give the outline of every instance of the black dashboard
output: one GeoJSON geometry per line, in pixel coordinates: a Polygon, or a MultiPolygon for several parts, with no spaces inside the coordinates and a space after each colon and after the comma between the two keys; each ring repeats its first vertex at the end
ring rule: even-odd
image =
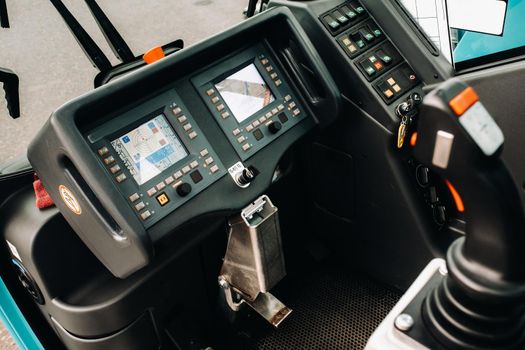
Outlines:
{"type": "Polygon", "coordinates": [[[279,8],[217,36],[100,88],[65,105],[55,112],[30,147],[28,155],[31,162],[63,215],[85,243],[115,276],[124,277],[146,265],[154,254],[156,243],[186,222],[204,214],[235,211],[246,205],[278,178],[277,168],[280,160],[288,148],[316,126],[327,126],[338,114],[339,96],[335,85],[309,40],[288,9],[279,8]]]}

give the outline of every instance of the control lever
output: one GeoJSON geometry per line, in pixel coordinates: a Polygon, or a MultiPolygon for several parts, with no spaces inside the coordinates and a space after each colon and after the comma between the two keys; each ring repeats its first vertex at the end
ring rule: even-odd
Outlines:
{"type": "Polygon", "coordinates": [[[448,275],[427,295],[423,303],[422,316],[427,329],[445,348],[464,349],[521,349],[525,348],[524,308],[525,294],[525,217],[518,188],[500,156],[504,141],[503,133],[480,101],[475,91],[459,80],[453,79],[446,82],[425,97],[424,103],[421,107],[414,153],[416,159],[442,177],[451,191],[458,211],[463,212],[467,223],[465,237],[459,238],[450,246],[447,256],[448,275]]]}
{"type": "Polygon", "coordinates": [[[0,68],[0,82],[3,83],[3,88],[5,92],[5,97],[7,101],[7,106],[10,116],[14,119],[20,117],[20,111],[19,88],[19,78],[13,71],[4,68],[0,68]]]}

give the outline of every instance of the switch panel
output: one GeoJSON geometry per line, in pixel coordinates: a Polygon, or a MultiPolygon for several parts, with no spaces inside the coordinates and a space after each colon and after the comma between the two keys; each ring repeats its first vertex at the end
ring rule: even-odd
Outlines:
{"type": "Polygon", "coordinates": [[[384,37],[383,33],[375,23],[371,19],[345,32],[338,37],[337,40],[350,58],[354,58],[371,47],[383,41],[384,37]]]}
{"type": "Polygon", "coordinates": [[[390,42],[384,42],[383,44],[368,52],[358,59],[356,60],[356,64],[368,81],[371,81],[382,75],[396,65],[402,62],[402,57],[390,42]]]}
{"type": "Polygon", "coordinates": [[[420,82],[419,79],[413,70],[405,63],[395,69],[387,74],[381,79],[374,84],[374,87],[379,94],[386,103],[390,104],[414,87],[420,82]]]}
{"type": "Polygon", "coordinates": [[[367,18],[368,16],[363,6],[357,1],[349,1],[351,2],[346,2],[342,5],[325,13],[320,16],[322,22],[332,35],[336,35],[354,25],[367,18]]]}

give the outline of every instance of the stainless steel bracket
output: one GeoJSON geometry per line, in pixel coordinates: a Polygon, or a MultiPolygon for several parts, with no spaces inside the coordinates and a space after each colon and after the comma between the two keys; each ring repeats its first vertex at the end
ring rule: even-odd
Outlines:
{"type": "Polygon", "coordinates": [[[269,292],[286,274],[278,216],[278,210],[267,196],[263,195],[242,210],[240,214],[229,218],[229,224],[230,230],[227,248],[219,278],[219,284],[224,292],[227,303],[233,311],[238,311],[242,302],[247,304],[276,327],[293,311],[287,307],[269,292]]]}

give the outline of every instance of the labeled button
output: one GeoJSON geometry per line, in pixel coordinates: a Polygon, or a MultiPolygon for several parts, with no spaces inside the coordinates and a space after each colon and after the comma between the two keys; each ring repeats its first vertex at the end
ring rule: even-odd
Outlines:
{"type": "Polygon", "coordinates": [[[188,131],[192,129],[192,127],[191,123],[188,123],[184,125],[183,128],[185,131],[188,131]]]}
{"type": "Polygon", "coordinates": [[[280,111],[276,108],[273,108],[271,112],[272,112],[273,115],[275,115],[280,111]]]}
{"type": "Polygon", "coordinates": [[[194,131],[193,131],[188,134],[188,135],[190,139],[195,139],[197,137],[197,133],[194,131]]]}
{"type": "Polygon", "coordinates": [[[208,96],[212,96],[215,92],[214,89],[210,89],[206,91],[206,93],[208,96]]]}
{"type": "Polygon", "coordinates": [[[247,125],[245,129],[247,132],[251,132],[249,131],[253,130],[253,126],[250,124],[251,125],[247,125]]]}
{"type": "Polygon", "coordinates": [[[173,175],[176,180],[181,178],[183,175],[181,171],[178,171],[173,174],[175,175],[173,175]]]}
{"type": "Polygon", "coordinates": [[[290,110],[295,108],[296,107],[296,103],[292,101],[292,103],[291,101],[288,105],[288,107],[290,110]]]}
{"type": "Polygon", "coordinates": [[[178,107],[173,108],[173,110],[172,111],[174,115],[177,115],[181,113],[182,112],[181,108],[177,106],[178,107]]]}
{"type": "Polygon", "coordinates": [[[137,201],[140,197],[141,196],[137,193],[132,194],[130,197],[129,195],[129,199],[132,203],[133,202],[137,201]]]}
{"type": "Polygon", "coordinates": [[[260,123],[264,123],[267,119],[267,117],[265,116],[263,116],[258,119],[260,123]]]}
{"type": "Polygon", "coordinates": [[[202,157],[204,157],[208,155],[209,153],[207,149],[204,149],[200,151],[201,158],[202,157]]]}
{"type": "Polygon", "coordinates": [[[296,109],[292,112],[294,117],[298,116],[298,115],[301,113],[299,109],[296,109]]]}
{"type": "Polygon", "coordinates": [[[108,154],[109,152],[108,148],[104,146],[105,147],[103,147],[98,150],[98,154],[101,156],[104,156],[108,154]]]}
{"type": "Polygon", "coordinates": [[[199,171],[198,169],[190,174],[190,177],[195,184],[196,184],[203,180],[203,176],[202,175],[199,171]]]}
{"type": "Polygon", "coordinates": [[[387,54],[382,50],[380,50],[376,53],[380,59],[384,64],[389,65],[392,61],[392,57],[387,54]]]}
{"type": "Polygon", "coordinates": [[[151,212],[148,210],[146,210],[146,211],[140,214],[140,215],[143,221],[144,220],[145,220],[149,218],[150,216],[151,218],[151,212]]]}
{"type": "Polygon", "coordinates": [[[396,93],[398,93],[402,90],[400,86],[396,84],[397,85],[395,85],[392,87],[396,93]]]}
{"type": "Polygon", "coordinates": [[[270,74],[271,79],[274,80],[278,77],[277,73],[274,72],[270,74]]]}
{"type": "Polygon", "coordinates": [[[232,131],[232,132],[234,136],[236,136],[240,134],[240,132],[241,132],[239,128],[237,128],[232,131]]]}
{"type": "Polygon", "coordinates": [[[190,166],[185,166],[182,168],[182,172],[185,174],[187,173],[191,170],[190,166]]]}
{"type": "Polygon", "coordinates": [[[214,165],[211,167],[210,168],[211,173],[216,173],[219,169],[220,168],[216,165],[214,165]]]}
{"type": "Polygon", "coordinates": [[[157,192],[156,188],[151,188],[147,191],[147,195],[151,197],[152,196],[157,192]]]}
{"type": "Polygon", "coordinates": [[[211,157],[210,157],[205,160],[205,164],[208,165],[212,164],[214,161],[215,160],[211,157]]]}
{"type": "Polygon", "coordinates": [[[199,165],[197,161],[193,160],[195,161],[193,161],[190,163],[190,167],[193,169],[198,167],[198,165],[199,165]]]}
{"type": "Polygon", "coordinates": [[[323,18],[332,31],[334,31],[340,28],[340,26],[339,22],[329,15],[328,15],[323,18]]]}
{"type": "Polygon", "coordinates": [[[267,65],[269,62],[267,58],[263,58],[262,60],[261,58],[261,62],[263,65],[267,65]]]}
{"type": "Polygon", "coordinates": [[[286,102],[290,101],[292,99],[291,95],[286,95],[284,99],[286,102]]]}
{"type": "Polygon", "coordinates": [[[394,95],[394,93],[389,89],[387,89],[383,91],[384,96],[388,99],[392,98],[394,95]]]}
{"type": "Polygon", "coordinates": [[[338,11],[334,11],[333,13],[332,11],[332,16],[335,17],[336,20],[343,25],[347,23],[350,20],[347,17],[340,12],[338,11]]]}
{"type": "Polygon", "coordinates": [[[140,201],[142,202],[140,202],[135,205],[135,208],[138,212],[139,211],[145,208],[145,206],[144,202],[140,201]]]}
{"type": "Polygon", "coordinates": [[[284,109],[284,105],[282,104],[281,103],[278,107],[278,111],[283,111],[284,109]]]}
{"type": "Polygon", "coordinates": [[[220,100],[221,99],[217,96],[215,96],[211,98],[211,102],[215,104],[219,102],[220,100]]]}
{"type": "Polygon", "coordinates": [[[121,169],[119,165],[117,164],[115,165],[110,168],[110,172],[113,174],[114,174],[118,173],[121,169]]]}
{"type": "Polygon", "coordinates": [[[156,189],[160,191],[161,190],[165,188],[166,186],[164,182],[160,182],[162,183],[158,183],[156,186],[156,189]]]}
{"type": "Polygon", "coordinates": [[[116,176],[116,178],[115,178],[118,183],[120,183],[126,180],[127,178],[127,176],[123,173],[119,174],[121,175],[116,176]]]}
{"type": "Polygon", "coordinates": [[[166,193],[160,193],[156,198],[157,202],[162,206],[164,206],[170,202],[169,198],[166,193]]]}
{"type": "Polygon", "coordinates": [[[273,115],[271,111],[269,112],[267,112],[265,116],[267,119],[272,117],[273,115]]]}
{"type": "Polygon", "coordinates": [[[340,10],[341,10],[343,14],[349,18],[350,20],[354,19],[357,15],[356,12],[355,12],[348,7],[347,6],[343,6],[340,10]]]}
{"type": "Polygon", "coordinates": [[[359,31],[364,38],[369,42],[375,40],[375,37],[368,29],[364,28],[359,31]]]}
{"type": "Polygon", "coordinates": [[[282,83],[283,82],[279,79],[277,79],[276,81],[275,79],[275,84],[277,87],[281,85],[282,83]]]}
{"type": "Polygon", "coordinates": [[[223,112],[221,115],[222,118],[225,119],[229,117],[230,115],[230,113],[228,112],[223,112]]]}
{"type": "Polygon", "coordinates": [[[267,72],[269,72],[273,71],[273,67],[270,65],[268,66],[265,67],[265,68],[267,72]]]}
{"type": "Polygon", "coordinates": [[[260,122],[257,120],[255,120],[252,124],[254,128],[260,125],[260,122]]]}
{"type": "Polygon", "coordinates": [[[253,135],[257,141],[261,140],[264,136],[263,132],[259,129],[256,129],[253,133],[253,135]]]}
{"type": "Polygon", "coordinates": [[[237,138],[238,143],[244,143],[242,142],[246,141],[246,137],[245,136],[241,136],[237,138]]]}
{"type": "Polygon", "coordinates": [[[109,157],[104,158],[104,160],[103,160],[106,165],[109,165],[115,162],[115,160],[113,156],[109,156],[109,157]]]}
{"type": "Polygon", "coordinates": [[[244,151],[248,151],[251,147],[251,145],[247,143],[243,145],[242,148],[244,151]]]}
{"type": "Polygon", "coordinates": [[[396,84],[396,83],[395,79],[391,77],[391,79],[390,77],[387,81],[389,85],[390,84],[392,86],[396,84]]]}
{"type": "Polygon", "coordinates": [[[177,118],[180,124],[181,123],[185,123],[187,121],[187,117],[184,115],[181,116],[177,118]]]}
{"type": "Polygon", "coordinates": [[[217,105],[216,107],[217,111],[221,112],[222,111],[225,109],[225,105],[221,103],[222,104],[217,105]]]}
{"type": "Polygon", "coordinates": [[[167,185],[169,185],[174,182],[174,178],[173,176],[169,176],[169,177],[165,179],[166,186],[167,185]]]}

